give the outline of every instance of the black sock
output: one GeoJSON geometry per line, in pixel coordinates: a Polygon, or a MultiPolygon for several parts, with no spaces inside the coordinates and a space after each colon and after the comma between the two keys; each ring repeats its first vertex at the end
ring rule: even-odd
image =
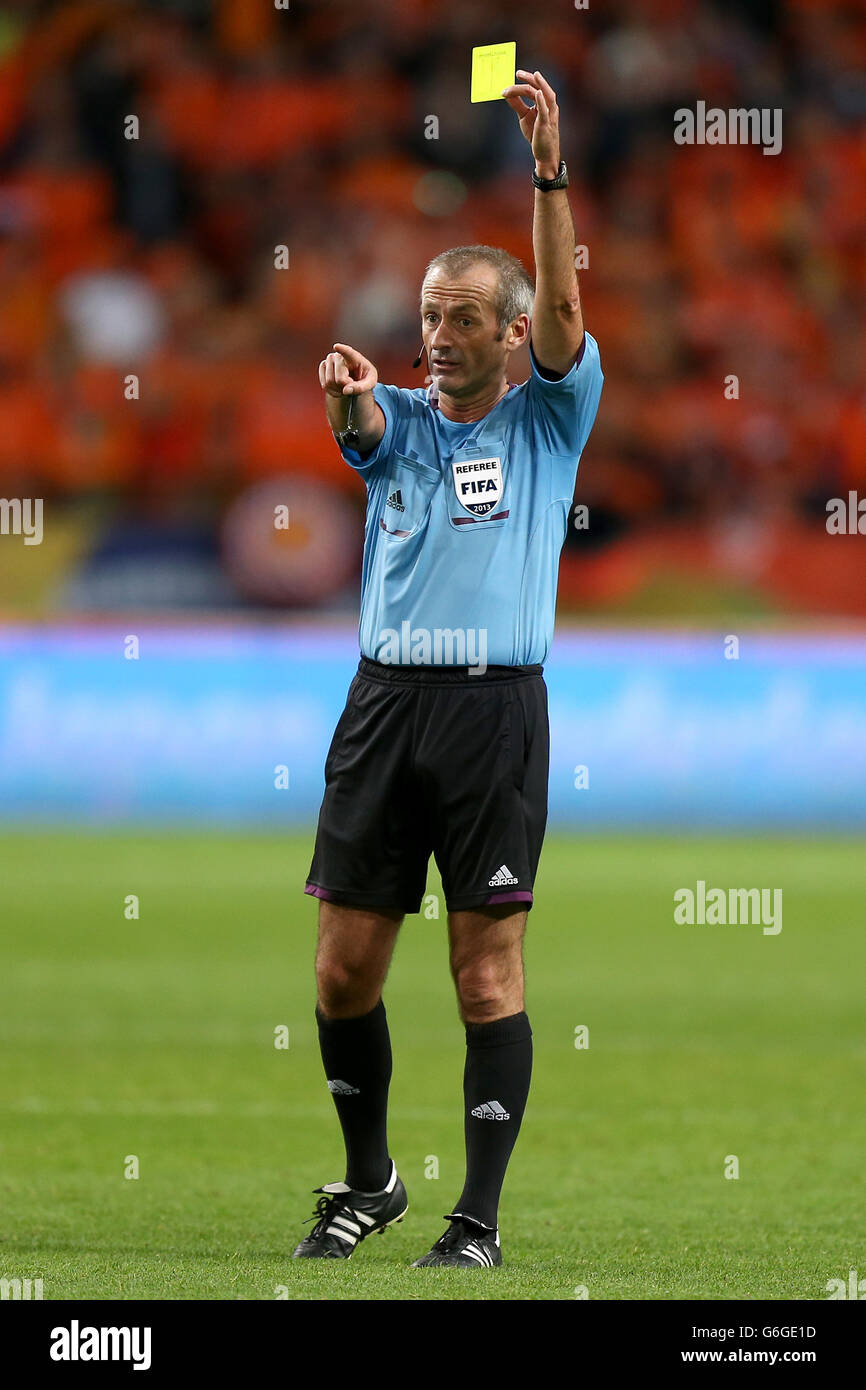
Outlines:
{"type": "Polygon", "coordinates": [[[384,1003],[381,999],[372,1011],[360,1017],[343,1019],[329,1019],[316,1007],[320,1047],[328,1084],[334,1099],[345,1142],[347,1165],[345,1181],[349,1186],[365,1192],[379,1192],[386,1186],[391,1173],[386,1134],[388,1092],[392,1069],[391,1047],[384,1003]]]}
{"type": "Polygon", "coordinates": [[[532,1063],[532,1034],[527,1014],[521,1013],[487,1023],[466,1024],[467,1053],[464,1075],[466,1178],[463,1192],[452,1211],[464,1214],[492,1229],[496,1229],[499,1197],[507,1166],[521,1123],[529,1091],[532,1063]]]}

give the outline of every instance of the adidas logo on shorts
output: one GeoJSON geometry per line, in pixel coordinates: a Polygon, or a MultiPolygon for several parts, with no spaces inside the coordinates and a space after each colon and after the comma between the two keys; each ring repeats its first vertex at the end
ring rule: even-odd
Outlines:
{"type": "Polygon", "coordinates": [[[471,1110],[471,1115],[478,1118],[499,1121],[503,1121],[510,1118],[510,1113],[496,1100],[483,1103],[471,1110]]]}
{"type": "Polygon", "coordinates": [[[387,497],[386,505],[394,508],[400,512],[406,511],[403,502],[401,490],[399,488],[387,497]]]}
{"type": "Polygon", "coordinates": [[[504,863],[494,874],[488,882],[488,886],[493,887],[501,887],[514,885],[518,883],[518,879],[512,875],[510,870],[504,863]]]}
{"type": "Polygon", "coordinates": [[[338,1079],[336,1080],[328,1080],[327,1085],[332,1094],[341,1095],[345,1096],[359,1094],[359,1089],[352,1086],[344,1081],[338,1079]]]}

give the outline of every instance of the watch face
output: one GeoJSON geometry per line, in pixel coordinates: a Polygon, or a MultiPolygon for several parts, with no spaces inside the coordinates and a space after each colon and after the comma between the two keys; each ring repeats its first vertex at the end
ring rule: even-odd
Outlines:
{"type": "Polygon", "coordinates": [[[567,186],[568,182],[566,165],[564,160],[561,160],[557,175],[552,179],[540,179],[533,170],[533,180],[538,187],[550,189],[560,186],[567,186]]]}

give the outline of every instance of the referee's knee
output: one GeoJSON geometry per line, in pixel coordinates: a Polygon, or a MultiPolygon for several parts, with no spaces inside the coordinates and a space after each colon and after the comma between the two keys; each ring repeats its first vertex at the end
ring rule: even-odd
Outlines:
{"type": "Polygon", "coordinates": [[[461,1017],[464,1022],[490,1022],[523,1011],[523,975],[520,967],[503,970],[498,962],[473,962],[464,966],[455,966],[453,974],[461,1017]]]}
{"type": "Polygon", "coordinates": [[[352,1017],[364,1015],[375,1008],[381,995],[382,982],[376,974],[362,964],[355,965],[347,962],[326,961],[317,963],[316,973],[319,1007],[328,1017],[352,1017]]]}

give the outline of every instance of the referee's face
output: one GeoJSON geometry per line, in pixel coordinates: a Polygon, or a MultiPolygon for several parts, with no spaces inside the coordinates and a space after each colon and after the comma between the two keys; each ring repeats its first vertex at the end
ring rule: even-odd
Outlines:
{"type": "Polygon", "coordinates": [[[508,357],[528,337],[529,317],[523,314],[501,334],[496,311],[498,273],[493,266],[478,262],[456,277],[436,268],[422,285],[421,308],[423,338],[427,350],[429,369],[438,379],[440,393],[459,399],[469,399],[491,388],[500,388],[504,382],[508,357]]]}

